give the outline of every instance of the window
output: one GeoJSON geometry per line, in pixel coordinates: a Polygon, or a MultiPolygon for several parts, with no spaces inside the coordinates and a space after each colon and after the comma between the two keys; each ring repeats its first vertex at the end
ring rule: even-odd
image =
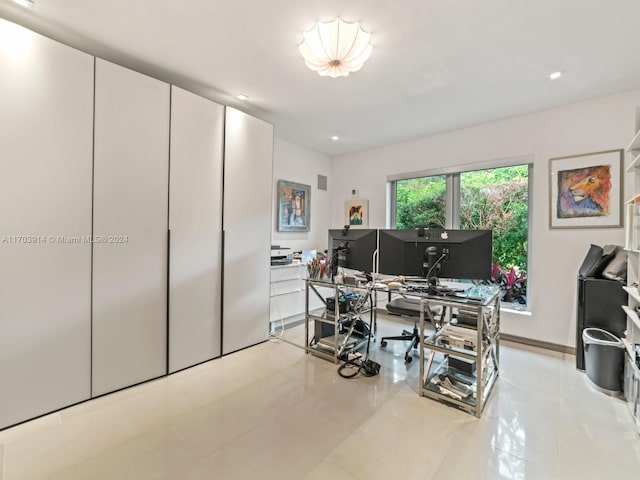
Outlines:
{"type": "Polygon", "coordinates": [[[530,171],[533,165],[522,164],[491,168],[392,180],[392,224],[397,228],[414,228],[420,224],[432,228],[491,229],[493,233],[493,281],[502,287],[502,301],[515,308],[527,308],[527,289],[529,221],[530,171]]]}
{"type": "Polygon", "coordinates": [[[396,209],[395,220],[396,228],[400,229],[413,228],[417,225],[423,225],[429,228],[445,228],[445,209],[446,177],[443,175],[409,179],[396,181],[396,209]]]}

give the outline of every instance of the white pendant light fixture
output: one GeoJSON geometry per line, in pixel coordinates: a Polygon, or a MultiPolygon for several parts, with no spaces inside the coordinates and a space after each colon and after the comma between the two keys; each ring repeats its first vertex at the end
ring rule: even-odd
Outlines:
{"type": "Polygon", "coordinates": [[[360,22],[350,23],[338,18],[332,22],[326,23],[318,22],[312,30],[303,33],[304,41],[298,46],[308,68],[317,71],[319,75],[332,77],[347,76],[352,72],[358,71],[371,54],[372,46],[369,42],[371,34],[360,29],[360,22]]]}

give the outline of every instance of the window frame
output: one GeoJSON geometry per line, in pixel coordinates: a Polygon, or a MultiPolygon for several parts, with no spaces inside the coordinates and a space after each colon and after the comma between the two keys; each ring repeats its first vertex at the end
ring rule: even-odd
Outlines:
{"type": "MultiPolygon", "coordinates": [[[[532,155],[525,155],[497,160],[466,164],[458,166],[447,167],[388,175],[387,180],[388,205],[387,218],[388,228],[396,228],[397,186],[397,181],[424,177],[445,175],[446,181],[445,210],[445,227],[451,229],[460,229],[460,174],[467,172],[523,165],[527,165],[528,183],[528,193],[527,197],[528,207],[527,223],[528,221],[527,243],[527,302],[522,311],[530,312],[532,303],[532,265],[531,261],[532,251],[533,187],[533,168],[534,164],[532,155]]],[[[509,308],[510,303],[505,303],[505,308],[509,308]]]]}

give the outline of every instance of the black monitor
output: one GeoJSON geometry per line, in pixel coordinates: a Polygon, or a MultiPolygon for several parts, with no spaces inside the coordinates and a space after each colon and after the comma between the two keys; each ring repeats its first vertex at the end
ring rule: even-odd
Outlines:
{"type": "Polygon", "coordinates": [[[379,230],[379,272],[383,274],[413,276],[428,279],[430,283],[437,283],[437,278],[480,280],[487,280],[491,279],[492,261],[492,230],[469,230],[427,229],[419,228],[403,230],[379,230]]]}
{"type": "Polygon", "coordinates": [[[328,248],[334,275],[338,266],[370,273],[375,270],[373,267],[373,255],[377,248],[377,229],[351,229],[346,226],[342,229],[335,229],[329,230],[328,241],[328,248]]]}

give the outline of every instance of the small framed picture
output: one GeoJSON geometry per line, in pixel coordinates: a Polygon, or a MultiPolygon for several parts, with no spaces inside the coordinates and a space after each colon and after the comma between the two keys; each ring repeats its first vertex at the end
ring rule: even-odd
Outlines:
{"type": "Polygon", "coordinates": [[[368,228],[369,221],[368,202],[369,201],[357,199],[355,200],[350,200],[345,203],[345,225],[349,225],[350,227],[355,229],[360,228],[368,228]]]}
{"type": "Polygon", "coordinates": [[[622,227],[623,158],[625,153],[621,149],[570,156],[551,158],[549,165],[550,218],[549,228],[613,228],[622,227]]]}
{"type": "Polygon", "coordinates": [[[278,196],[278,216],[277,227],[279,232],[308,232],[310,225],[310,192],[311,188],[309,185],[301,184],[284,180],[278,180],[277,194],[278,196]]]}

